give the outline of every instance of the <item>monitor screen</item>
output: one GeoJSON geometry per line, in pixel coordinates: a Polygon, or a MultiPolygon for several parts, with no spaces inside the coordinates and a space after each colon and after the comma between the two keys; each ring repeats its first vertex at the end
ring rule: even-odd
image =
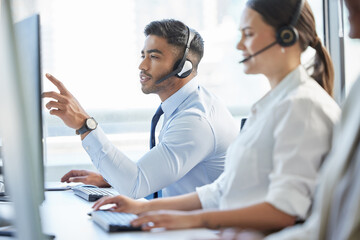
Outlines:
{"type": "Polygon", "coordinates": [[[0,118],[0,134],[2,142],[2,154],[6,187],[14,206],[15,215],[14,222],[19,239],[43,239],[39,207],[44,200],[44,179],[41,101],[40,43],[39,34],[39,15],[34,15],[14,25],[12,19],[11,0],[1,0],[0,29],[0,118]]]}
{"type": "MultiPolygon", "coordinates": [[[[39,178],[36,182],[41,184],[40,191],[44,192],[44,143],[43,132],[42,109],[42,103],[41,92],[42,94],[40,47],[40,22],[39,15],[35,14],[19,22],[15,23],[14,27],[14,31],[16,43],[16,49],[18,57],[22,85],[21,89],[22,93],[21,97],[23,98],[26,105],[25,108],[32,113],[27,115],[29,127],[28,125],[31,136],[31,149],[34,155],[33,161],[30,166],[35,174],[35,177],[39,178]]],[[[6,170],[6,162],[11,160],[4,159],[2,164],[6,170]]],[[[41,203],[44,199],[43,194],[40,195],[38,201],[41,203]]],[[[7,188],[5,182],[5,190],[7,188]]]]}
{"type": "Polygon", "coordinates": [[[15,34],[17,45],[17,49],[21,68],[23,85],[23,95],[25,99],[26,106],[33,113],[30,120],[31,136],[34,142],[33,146],[34,154],[36,155],[35,160],[32,164],[33,169],[32,169],[39,178],[38,182],[42,183],[41,189],[43,192],[44,186],[44,146],[42,112],[42,100],[41,96],[42,90],[41,74],[40,31],[40,21],[38,13],[29,17],[15,24],[15,34]]]}

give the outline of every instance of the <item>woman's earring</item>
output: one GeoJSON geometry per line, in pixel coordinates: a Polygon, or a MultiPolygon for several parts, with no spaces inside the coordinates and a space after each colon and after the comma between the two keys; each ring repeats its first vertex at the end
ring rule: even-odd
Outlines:
{"type": "Polygon", "coordinates": [[[282,46],[281,51],[284,55],[285,51],[285,50],[282,46]]]}

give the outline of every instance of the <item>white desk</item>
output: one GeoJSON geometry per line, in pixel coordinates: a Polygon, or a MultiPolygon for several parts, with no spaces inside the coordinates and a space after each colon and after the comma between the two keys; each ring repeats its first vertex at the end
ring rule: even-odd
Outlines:
{"type": "Polygon", "coordinates": [[[218,235],[213,231],[206,229],[194,229],[184,230],[168,231],[136,232],[107,233],[93,222],[87,213],[91,211],[91,207],[93,203],[85,201],[77,196],[70,190],[68,191],[46,192],[46,199],[41,208],[43,231],[56,236],[55,240],[92,240],[115,239],[163,239],[170,240],[187,239],[206,240],[219,239],[218,235]]]}

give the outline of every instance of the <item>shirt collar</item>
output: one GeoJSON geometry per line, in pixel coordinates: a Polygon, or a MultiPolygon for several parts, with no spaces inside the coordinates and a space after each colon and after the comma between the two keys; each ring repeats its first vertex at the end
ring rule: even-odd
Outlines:
{"type": "Polygon", "coordinates": [[[268,106],[273,104],[278,99],[280,99],[285,95],[292,89],[293,89],[301,84],[300,83],[305,81],[310,78],[309,77],[305,68],[300,64],[300,65],[287,75],[275,88],[271,90],[262,98],[259,101],[255,103],[251,109],[251,111],[254,115],[257,112],[261,111],[261,109],[265,109],[269,107],[268,106]]]}
{"type": "Polygon", "coordinates": [[[163,111],[166,118],[170,117],[172,114],[187,97],[198,88],[199,85],[197,79],[194,78],[191,80],[176,92],[164,101],[161,106],[163,111]]]}

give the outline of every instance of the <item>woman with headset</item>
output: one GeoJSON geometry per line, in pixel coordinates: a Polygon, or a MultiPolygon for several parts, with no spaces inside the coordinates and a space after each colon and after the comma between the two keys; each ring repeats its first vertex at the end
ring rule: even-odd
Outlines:
{"type": "Polygon", "coordinates": [[[264,74],[270,82],[271,90],[251,108],[251,113],[243,129],[233,144],[228,149],[224,173],[213,183],[196,189],[195,193],[169,198],[158,199],[146,202],[133,200],[122,196],[100,199],[94,206],[95,211],[105,204],[116,204],[112,211],[139,213],[140,217],[131,223],[135,226],[142,226],[146,230],[163,226],[168,229],[202,227],[212,228],[233,227],[249,228],[267,231],[277,230],[292,225],[298,220],[306,220],[311,206],[318,172],[323,159],[331,148],[332,129],[340,114],[340,109],[332,98],[333,78],[333,67],[328,53],[321,43],[316,33],[314,17],[308,2],[296,0],[248,0],[241,17],[240,28],[242,36],[237,46],[243,53],[244,72],[248,74],[264,74]],[[314,48],[316,52],[314,63],[309,72],[301,65],[300,56],[308,46],[314,48]],[[168,209],[163,211],[154,210],[168,209]]]}

